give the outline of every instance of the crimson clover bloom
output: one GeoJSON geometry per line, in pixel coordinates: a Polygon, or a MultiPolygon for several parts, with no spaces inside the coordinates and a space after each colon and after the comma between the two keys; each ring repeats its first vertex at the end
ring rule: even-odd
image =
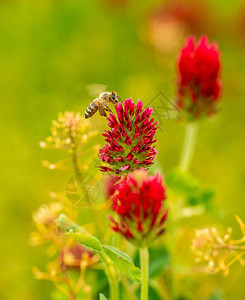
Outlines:
{"type": "Polygon", "coordinates": [[[112,209],[119,216],[119,220],[111,216],[109,217],[112,223],[112,229],[125,237],[130,241],[140,246],[148,245],[152,241],[158,236],[159,236],[165,232],[164,226],[167,216],[168,210],[165,208],[164,203],[166,199],[166,194],[165,187],[163,184],[163,178],[157,174],[155,175],[149,175],[147,170],[142,169],[135,170],[127,176],[123,176],[122,181],[118,184],[116,192],[111,197],[112,205],[112,209]]]}
{"type": "Polygon", "coordinates": [[[117,117],[111,113],[108,119],[108,124],[111,130],[107,131],[102,135],[106,137],[105,141],[108,143],[103,147],[105,148],[99,150],[99,158],[108,165],[100,167],[101,171],[110,174],[120,174],[127,173],[138,168],[147,168],[152,164],[157,152],[153,144],[157,141],[154,138],[157,127],[157,122],[154,122],[154,118],[150,118],[154,109],[148,107],[144,110],[142,101],[139,100],[136,106],[131,98],[125,100],[124,105],[120,102],[115,106],[117,117]]]}
{"type": "Polygon", "coordinates": [[[178,72],[177,85],[178,89],[177,94],[177,107],[182,111],[187,113],[187,118],[194,120],[204,115],[213,115],[217,110],[217,103],[220,97],[221,91],[220,68],[221,70],[220,53],[216,43],[209,45],[208,38],[205,36],[201,37],[196,46],[193,35],[187,39],[187,43],[181,51],[178,63],[178,72]]]}

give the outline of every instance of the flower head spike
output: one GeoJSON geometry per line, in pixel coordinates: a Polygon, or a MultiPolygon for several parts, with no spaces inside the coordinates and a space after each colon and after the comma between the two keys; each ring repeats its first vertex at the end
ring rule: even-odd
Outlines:
{"type": "Polygon", "coordinates": [[[106,166],[102,166],[101,171],[109,174],[113,173],[122,175],[123,173],[127,173],[138,168],[147,168],[152,164],[157,152],[154,145],[156,141],[154,137],[157,129],[157,124],[151,116],[153,111],[154,110],[149,108],[143,109],[143,103],[139,100],[136,106],[131,98],[124,101],[124,107],[122,103],[118,103],[115,107],[116,109],[117,117],[111,113],[108,119],[108,123],[111,129],[110,131],[107,131],[102,135],[106,137],[105,141],[107,142],[103,149],[100,149],[99,154],[100,159],[108,165],[106,166]]]}
{"type": "Polygon", "coordinates": [[[117,187],[117,191],[111,196],[112,204],[112,208],[119,217],[119,221],[117,221],[110,216],[110,219],[112,223],[112,229],[125,237],[132,242],[140,246],[148,244],[156,238],[165,232],[164,227],[168,212],[164,204],[166,197],[165,188],[163,184],[163,178],[157,174],[153,176],[148,174],[147,170],[140,169],[134,171],[127,176],[124,177],[117,187]]]}
{"type": "Polygon", "coordinates": [[[189,37],[185,46],[181,51],[178,63],[178,72],[177,85],[178,89],[177,94],[177,107],[187,114],[187,118],[193,120],[201,117],[205,115],[209,116],[214,114],[217,109],[217,103],[220,97],[222,84],[220,78],[220,68],[221,70],[220,53],[217,44],[213,44],[209,45],[208,38],[205,36],[201,37],[196,46],[194,37],[189,37]]]}

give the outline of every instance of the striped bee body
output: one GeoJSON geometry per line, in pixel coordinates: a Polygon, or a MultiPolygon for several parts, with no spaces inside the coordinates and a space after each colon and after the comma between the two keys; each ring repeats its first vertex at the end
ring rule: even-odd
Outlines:
{"type": "Polygon", "coordinates": [[[100,94],[98,98],[94,99],[87,108],[85,112],[85,118],[89,118],[91,117],[98,111],[101,116],[106,116],[106,111],[111,112],[111,109],[106,105],[111,103],[115,105],[117,102],[118,104],[118,98],[121,99],[117,96],[116,92],[112,91],[113,92],[105,92],[100,94]]]}
{"type": "Polygon", "coordinates": [[[99,107],[99,103],[98,99],[94,99],[96,100],[93,100],[87,108],[85,112],[85,118],[89,118],[93,116],[97,111],[99,107]]]}

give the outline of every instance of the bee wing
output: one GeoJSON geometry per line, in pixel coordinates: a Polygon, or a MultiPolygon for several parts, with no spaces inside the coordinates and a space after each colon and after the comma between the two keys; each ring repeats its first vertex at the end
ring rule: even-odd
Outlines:
{"type": "Polygon", "coordinates": [[[89,95],[90,96],[95,98],[96,97],[102,93],[106,91],[107,86],[102,84],[90,84],[85,87],[89,95]]]}

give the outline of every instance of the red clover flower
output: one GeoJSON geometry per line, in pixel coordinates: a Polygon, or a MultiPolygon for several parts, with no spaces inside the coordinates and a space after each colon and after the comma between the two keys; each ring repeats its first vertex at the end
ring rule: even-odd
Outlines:
{"type": "Polygon", "coordinates": [[[147,170],[139,169],[134,171],[127,176],[123,176],[122,181],[118,184],[116,192],[111,196],[112,205],[112,209],[119,217],[118,221],[111,216],[109,217],[112,223],[112,229],[125,237],[133,243],[137,244],[139,246],[147,245],[157,237],[165,232],[164,226],[167,216],[168,210],[163,206],[166,199],[166,194],[165,187],[163,184],[163,178],[157,174],[155,175],[149,175],[147,170]]]}
{"type": "Polygon", "coordinates": [[[217,110],[217,103],[220,97],[222,84],[220,78],[220,68],[221,70],[220,53],[216,43],[209,45],[208,38],[205,36],[201,37],[196,46],[193,35],[187,39],[187,43],[181,51],[178,63],[178,72],[177,85],[178,89],[177,94],[177,107],[182,111],[186,112],[188,116],[187,117],[192,120],[199,118],[204,115],[213,115],[217,110]]]}
{"type": "Polygon", "coordinates": [[[130,97],[129,99],[125,100],[124,105],[120,102],[115,106],[117,117],[111,113],[108,119],[108,123],[110,130],[104,133],[106,144],[103,149],[100,149],[99,154],[100,159],[108,165],[100,167],[101,171],[110,174],[124,174],[138,168],[147,168],[152,164],[157,152],[153,144],[157,141],[154,138],[157,128],[157,124],[151,116],[154,109],[148,107],[144,110],[142,101],[139,100],[136,106],[130,97]]]}

